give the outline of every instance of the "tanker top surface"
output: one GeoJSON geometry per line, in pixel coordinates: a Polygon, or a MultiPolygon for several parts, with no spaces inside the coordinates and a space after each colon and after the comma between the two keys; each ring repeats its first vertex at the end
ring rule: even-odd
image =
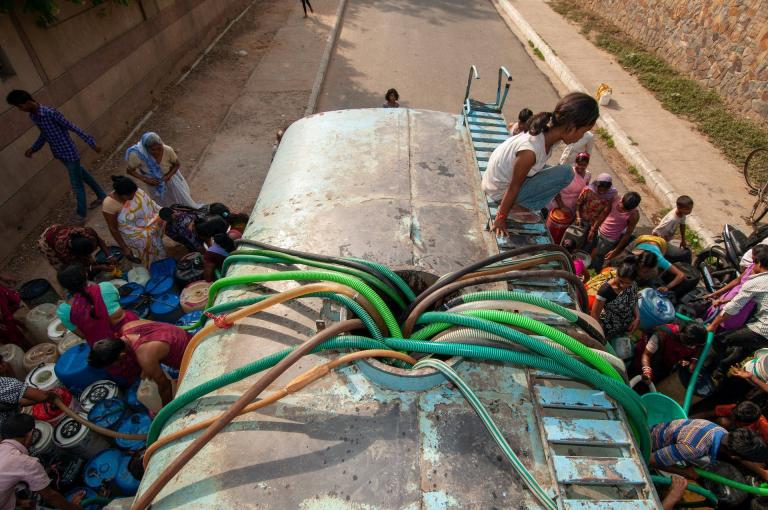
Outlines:
{"type": "MultiPolygon", "coordinates": [[[[409,382],[395,381],[388,386],[369,379],[371,369],[357,363],[338,370],[273,405],[238,418],[208,444],[156,497],[152,509],[291,508],[311,509],[542,508],[522,482],[462,395],[445,381],[427,390],[408,389],[409,382]]],[[[314,115],[294,123],[284,135],[243,237],[302,252],[369,259],[403,272],[417,293],[439,276],[499,252],[495,238],[484,229],[489,217],[470,136],[460,115],[400,108],[338,111],[314,115]]],[[[484,404],[525,466],[552,498],[559,493],[552,459],[573,459],[573,447],[553,453],[542,437],[544,393],[562,401],[532,370],[501,364],[466,360],[454,366],[484,404]]],[[[345,319],[346,310],[327,300],[312,298],[290,301],[271,308],[208,337],[195,352],[179,394],[264,356],[304,342],[324,325],[345,319]]],[[[177,412],[164,428],[163,436],[222,412],[257,379],[255,375],[214,392],[177,412]]],[[[219,303],[295,288],[297,282],[271,282],[228,288],[217,297],[219,303]]],[[[143,490],[190,443],[188,438],[162,448],[153,456],[141,485],[143,490]]],[[[327,351],[302,358],[267,389],[263,397],[312,367],[339,356],[335,351],[327,351]]],[[[290,270],[283,267],[237,263],[228,268],[227,276],[290,270]]],[[[631,476],[645,484],[644,466],[631,474],[613,473],[616,477],[631,476]]],[[[573,463],[582,478],[592,468],[573,463]]],[[[593,400],[601,392],[577,389],[593,400]]],[[[634,450],[631,440],[618,447],[634,450]]]]}

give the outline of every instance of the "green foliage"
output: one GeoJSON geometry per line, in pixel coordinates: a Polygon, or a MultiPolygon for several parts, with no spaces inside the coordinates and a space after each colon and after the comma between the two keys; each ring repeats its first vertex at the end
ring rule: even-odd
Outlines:
{"type": "Polygon", "coordinates": [[[758,123],[729,110],[719,95],[696,81],[685,77],[652,52],[632,40],[613,24],[597,17],[579,6],[578,0],[552,0],[548,3],[556,12],[580,25],[582,34],[590,38],[595,45],[615,55],[620,65],[635,76],[644,87],[653,93],[665,109],[694,123],[699,132],[705,135],[713,145],[719,148],[729,161],[741,168],[747,155],[755,148],[768,146],[768,129],[758,123]]]}
{"type": "Polygon", "coordinates": [[[645,184],[646,180],[645,180],[644,176],[641,175],[639,171],[635,166],[631,165],[627,168],[628,173],[631,175],[633,181],[640,184],[645,184]]]}
{"type": "Polygon", "coordinates": [[[615,143],[612,137],[605,128],[598,127],[593,130],[598,134],[598,135],[606,144],[607,148],[615,148],[615,143]]]}
{"type": "Polygon", "coordinates": [[[533,49],[533,53],[541,60],[544,61],[545,59],[544,55],[543,54],[540,49],[536,47],[536,48],[533,49]]]}
{"type": "MultiPolygon", "coordinates": [[[[57,21],[57,15],[60,9],[57,4],[56,0],[23,0],[21,7],[22,11],[34,13],[37,15],[37,24],[42,27],[46,27],[51,25],[57,21]]],[[[0,0],[0,13],[9,13],[14,9],[14,5],[20,3],[15,0],[0,0]]],[[[91,5],[96,6],[102,4],[106,0],[91,0],[91,5]]],[[[85,4],[85,0],[65,0],[75,4],[81,5],[85,4]]],[[[128,5],[130,0],[111,0],[114,2],[123,5],[128,5]]]]}

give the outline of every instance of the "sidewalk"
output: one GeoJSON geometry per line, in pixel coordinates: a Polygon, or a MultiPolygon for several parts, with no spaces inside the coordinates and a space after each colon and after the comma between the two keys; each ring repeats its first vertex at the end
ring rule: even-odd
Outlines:
{"type": "Polygon", "coordinates": [[[699,229],[704,238],[720,233],[723,223],[727,222],[749,231],[743,217],[749,214],[756,198],[748,194],[741,170],[730,163],[688,122],[663,109],[658,101],[615,61],[614,57],[595,46],[579,33],[579,28],[556,13],[542,0],[496,0],[503,17],[512,22],[514,31],[522,36],[524,45],[531,39],[541,50],[547,62],[567,86],[594,94],[600,84],[604,82],[613,88],[612,104],[601,108],[601,124],[613,135],[617,150],[643,173],[649,186],[664,204],[671,204],[679,194],[689,194],[696,204],[690,227],[699,229]],[[554,51],[548,51],[546,44],[554,51]]]}

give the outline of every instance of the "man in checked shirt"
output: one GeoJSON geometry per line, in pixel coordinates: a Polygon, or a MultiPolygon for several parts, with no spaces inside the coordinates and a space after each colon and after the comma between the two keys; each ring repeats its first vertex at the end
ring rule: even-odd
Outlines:
{"type": "Polygon", "coordinates": [[[68,171],[71,185],[77,201],[76,215],[71,222],[80,225],[84,223],[87,211],[85,190],[84,183],[89,185],[98,198],[87,207],[92,209],[98,207],[106,196],[103,190],[94,178],[80,163],[80,154],[68,131],[73,131],[81,138],[97,153],[101,152],[101,148],[97,145],[93,137],[69,121],[55,108],[38,104],[28,92],[21,90],[13,90],[8,94],[6,99],[9,104],[28,114],[33,123],[40,129],[40,135],[33,145],[25,153],[25,157],[30,157],[44,146],[47,142],[54,157],[62,162],[68,171]]]}

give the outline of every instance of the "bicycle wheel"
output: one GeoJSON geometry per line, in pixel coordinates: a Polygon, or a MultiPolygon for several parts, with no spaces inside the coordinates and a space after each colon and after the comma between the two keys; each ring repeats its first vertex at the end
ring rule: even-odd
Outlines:
{"type": "Polygon", "coordinates": [[[743,172],[747,183],[750,188],[755,191],[759,191],[768,181],[768,148],[759,148],[752,151],[748,156],[745,161],[743,172]]]}
{"type": "Polygon", "coordinates": [[[751,214],[749,218],[752,224],[757,224],[765,215],[768,211],[768,192],[766,191],[768,188],[768,183],[760,190],[757,199],[752,209],[751,214]]]}

